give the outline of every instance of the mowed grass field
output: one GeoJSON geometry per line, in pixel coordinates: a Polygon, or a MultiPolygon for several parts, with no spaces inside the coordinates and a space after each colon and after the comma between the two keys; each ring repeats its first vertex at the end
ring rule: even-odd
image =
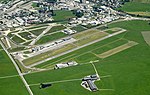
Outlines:
{"type": "Polygon", "coordinates": [[[150,3],[150,0],[132,0],[133,2],[137,2],[146,3],[150,3]]]}
{"type": "Polygon", "coordinates": [[[129,12],[147,12],[145,11],[150,12],[149,7],[150,9],[150,4],[148,3],[132,2],[127,2],[127,4],[126,2],[124,6],[123,4],[123,8],[122,6],[121,10],[129,12]]]}
{"type": "MultiPolygon", "coordinates": [[[[127,30],[127,32],[105,40],[94,44],[79,50],[73,52],[58,58],[49,61],[38,66],[36,67],[43,67],[43,66],[59,62],[59,61],[62,62],[69,59],[74,59],[73,57],[78,56],[75,60],[81,64],[85,62],[89,62],[90,60],[94,60],[98,59],[101,61],[95,64],[96,67],[100,76],[110,75],[110,77],[108,78],[104,78],[103,77],[101,81],[96,82],[98,88],[103,89],[114,89],[112,90],[104,90],[93,93],[86,90],[80,86],[81,81],[77,81],[60,83],[53,84],[53,86],[45,89],[39,89],[39,85],[35,86],[31,86],[31,88],[36,95],[45,95],[49,94],[58,95],[149,95],[150,83],[150,57],[149,59],[150,53],[150,48],[144,40],[144,39],[141,33],[142,31],[146,31],[150,30],[150,27],[147,21],[125,21],[121,22],[115,23],[108,25],[109,28],[119,27],[127,30]],[[93,53],[89,52],[91,49],[100,47],[101,46],[113,41],[118,40],[118,38],[120,39],[121,38],[125,39],[139,43],[139,44],[123,51],[106,58],[102,59],[94,55],[93,53]]],[[[30,74],[25,76],[29,84],[35,84],[45,82],[50,82],[60,80],[72,79],[81,78],[87,75],[95,73],[94,72],[92,66],[91,68],[91,63],[86,65],[81,65],[73,67],[56,70],[52,70],[43,72],[30,74]]]]}
{"type": "Polygon", "coordinates": [[[58,32],[50,35],[46,35],[40,38],[36,43],[37,44],[43,44],[56,40],[60,39],[67,36],[68,35],[62,32],[58,32]]]}
{"type": "Polygon", "coordinates": [[[145,16],[150,16],[150,9],[149,11],[150,7],[150,3],[146,3],[136,2],[126,2],[128,3],[124,3],[126,4],[124,5],[120,8],[118,9],[121,10],[122,10],[126,12],[132,14],[134,14],[139,15],[137,14],[145,16]]]}
{"type": "Polygon", "coordinates": [[[56,21],[63,21],[67,20],[71,18],[74,18],[75,16],[72,11],[64,10],[56,10],[53,12],[57,15],[52,17],[54,18],[53,19],[56,21]]]}
{"type": "Polygon", "coordinates": [[[3,78],[6,76],[18,75],[18,74],[13,64],[3,49],[2,51],[1,49],[0,54],[0,94],[3,95],[13,95],[11,94],[16,95],[29,95],[26,89],[26,88],[23,83],[19,76],[8,78],[3,78]]]}

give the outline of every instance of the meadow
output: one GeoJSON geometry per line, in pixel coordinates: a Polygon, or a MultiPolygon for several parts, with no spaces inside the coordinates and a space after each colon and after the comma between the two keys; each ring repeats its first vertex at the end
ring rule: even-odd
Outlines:
{"type": "Polygon", "coordinates": [[[27,91],[25,86],[24,85],[22,81],[18,75],[18,74],[13,64],[3,49],[2,51],[1,49],[0,54],[0,94],[3,95],[13,95],[11,94],[15,93],[15,95],[29,95],[28,91],[27,91]],[[7,77],[9,76],[15,76],[13,77],[7,77]]]}
{"type": "Polygon", "coordinates": [[[124,3],[126,4],[122,6],[122,7],[117,9],[117,10],[121,10],[126,12],[130,14],[133,14],[145,16],[150,16],[150,9],[149,11],[150,7],[150,3],[146,3],[136,2],[126,2],[128,3],[124,3]]]}

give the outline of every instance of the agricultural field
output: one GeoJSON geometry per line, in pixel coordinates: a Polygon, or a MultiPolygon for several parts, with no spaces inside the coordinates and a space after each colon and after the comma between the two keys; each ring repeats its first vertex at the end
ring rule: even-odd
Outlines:
{"type": "Polygon", "coordinates": [[[146,3],[150,3],[150,0],[131,0],[134,2],[146,3]]]}
{"type": "Polygon", "coordinates": [[[26,88],[20,78],[13,64],[3,49],[1,49],[0,54],[0,68],[1,66],[0,73],[0,91],[2,95],[11,95],[13,93],[20,95],[25,95],[23,94],[28,95],[29,95],[29,94],[26,89],[26,88]],[[7,91],[6,89],[7,87],[7,91]]]}
{"type": "Polygon", "coordinates": [[[25,75],[25,77],[29,84],[33,92],[34,93],[40,95],[51,93],[53,93],[53,95],[59,95],[57,94],[66,95],[81,95],[79,94],[86,95],[114,95],[118,94],[125,95],[148,95],[149,93],[150,77],[149,70],[150,66],[149,61],[150,63],[149,55],[150,49],[146,42],[145,41],[141,33],[143,31],[147,31],[150,29],[149,25],[147,21],[141,21],[137,20],[139,21],[126,21],[115,23],[108,25],[109,28],[113,28],[118,27],[128,30],[126,32],[93,44],[70,53],[46,62],[35,67],[43,68],[47,68],[53,64],[69,61],[67,60],[73,60],[77,61],[80,65],[72,67],[56,70],[51,70],[25,75]],[[97,70],[100,77],[102,77],[100,81],[96,81],[96,84],[100,91],[93,93],[86,90],[80,86],[81,80],[76,80],[76,81],[73,79],[78,79],[82,78],[87,75],[94,74],[95,72],[91,64],[87,64],[92,60],[99,60],[99,62],[95,63],[94,64],[97,70]],[[108,49],[104,51],[108,51],[119,46],[121,46],[128,43],[128,41],[133,41],[137,43],[136,45],[117,53],[105,58],[100,58],[95,55],[95,53],[99,54],[101,52],[105,52],[103,51],[97,52],[95,49],[100,50],[102,46],[106,46],[110,49],[108,49]],[[41,83],[52,83],[52,86],[48,88],[40,90],[38,85],[41,83]],[[117,42],[118,41],[119,42],[114,45],[113,43],[117,42]],[[104,77],[102,76],[108,76],[106,77],[102,78],[104,77]]]}
{"type": "Polygon", "coordinates": [[[126,2],[128,3],[124,3],[126,4],[124,5],[120,8],[117,10],[122,10],[128,13],[133,14],[146,16],[150,16],[150,12],[149,7],[150,9],[150,4],[148,3],[132,2],[126,2]],[[140,7],[139,8],[139,6],[140,6],[140,7]]]}

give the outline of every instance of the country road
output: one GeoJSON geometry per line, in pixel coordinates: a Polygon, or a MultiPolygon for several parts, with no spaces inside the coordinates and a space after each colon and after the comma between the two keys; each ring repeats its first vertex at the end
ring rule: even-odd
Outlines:
{"type": "Polygon", "coordinates": [[[16,69],[18,73],[24,84],[28,91],[30,95],[33,95],[33,93],[30,88],[24,77],[19,68],[17,64],[9,53],[5,47],[0,40],[0,45],[2,46],[4,50],[7,54],[9,58],[10,58],[16,69]]]}

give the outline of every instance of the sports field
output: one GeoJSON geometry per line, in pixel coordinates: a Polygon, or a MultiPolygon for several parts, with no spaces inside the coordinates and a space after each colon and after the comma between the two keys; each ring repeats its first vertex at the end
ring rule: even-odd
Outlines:
{"type": "Polygon", "coordinates": [[[148,31],[150,28],[147,21],[122,21],[124,22],[120,22],[108,25],[110,27],[108,28],[119,27],[127,30],[127,32],[118,35],[105,40],[94,44],[79,50],[73,52],[55,59],[49,61],[42,64],[36,67],[43,67],[47,65],[47,66],[54,63],[58,63],[66,61],[69,59],[74,60],[83,65],[56,70],[51,70],[29,74],[25,76],[33,92],[34,93],[38,95],[53,93],[53,95],[117,95],[115,94],[124,95],[147,95],[149,94],[150,76],[150,69],[149,71],[150,66],[149,62],[150,62],[149,56],[150,52],[150,48],[149,47],[145,41],[141,33],[141,31],[148,31]],[[87,52],[94,48],[100,48],[100,46],[106,45],[113,42],[118,41],[118,39],[123,39],[120,43],[125,44],[124,40],[127,40],[136,42],[139,44],[132,47],[122,51],[118,53],[103,59],[100,58],[95,55],[91,52],[87,52]],[[86,90],[80,86],[81,80],[74,80],[82,78],[87,75],[95,73],[93,67],[89,64],[84,64],[92,60],[98,60],[96,59],[101,60],[97,63],[94,63],[97,70],[102,79],[101,80],[96,82],[97,86],[101,90],[94,93],[90,92],[86,90]],[[53,83],[51,87],[44,89],[39,89],[39,83],[46,83],[48,82],[53,83]],[[108,76],[106,77],[103,78],[103,76],[108,76]],[[66,80],[70,80],[71,81],[66,81],[66,80]]]}

